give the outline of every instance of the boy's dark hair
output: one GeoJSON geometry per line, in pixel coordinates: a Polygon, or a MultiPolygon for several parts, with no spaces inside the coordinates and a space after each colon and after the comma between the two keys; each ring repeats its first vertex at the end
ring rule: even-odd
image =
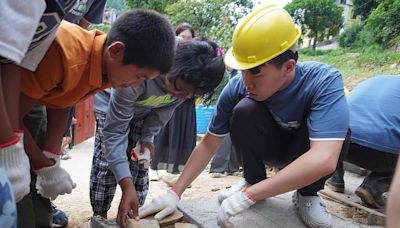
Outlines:
{"type": "Polygon", "coordinates": [[[189,30],[191,32],[192,36],[193,39],[195,36],[194,30],[193,30],[192,26],[188,23],[184,23],[186,22],[179,24],[176,28],[175,33],[177,37],[180,33],[181,33],[186,30],[189,30]]]}
{"type": "Polygon", "coordinates": [[[223,61],[222,51],[217,44],[205,38],[199,37],[188,41],[180,41],[177,46],[175,60],[174,64],[169,73],[168,77],[173,80],[176,78],[180,78],[185,82],[194,86],[197,92],[200,92],[203,96],[205,104],[212,97],[214,90],[219,84],[223,78],[225,70],[225,65],[223,61]]]}
{"type": "Polygon", "coordinates": [[[123,42],[126,47],[123,60],[124,64],[134,64],[140,67],[145,67],[158,70],[162,73],[167,73],[172,66],[175,53],[175,37],[173,29],[171,25],[166,18],[156,11],[150,10],[136,9],[134,10],[130,10],[121,15],[117,19],[112,25],[110,31],[108,32],[106,44],[108,46],[114,42],[119,41],[123,42]]]}
{"type": "Polygon", "coordinates": [[[294,59],[297,63],[298,57],[298,51],[293,52],[293,51],[289,49],[287,50],[281,54],[270,60],[268,61],[276,67],[279,68],[281,68],[283,64],[284,63],[289,60],[292,59],[294,59]]]}

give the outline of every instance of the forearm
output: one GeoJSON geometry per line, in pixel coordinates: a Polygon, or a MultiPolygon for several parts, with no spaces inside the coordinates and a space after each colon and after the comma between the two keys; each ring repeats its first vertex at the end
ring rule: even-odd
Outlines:
{"type": "Polygon", "coordinates": [[[400,222],[400,216],[399,218],[400,210],[400,161],[399,159],[397,166],[395,174],[392,181],[389,196],[387,208],[387,227],[389,228],[393,228],[397,227],[400,222]]]}
{"type": "Polygon", "coordinates": [[[83,18],[82,18],[79,23],[79,26],[85,29],[88,29],[89,25],[90,27],[90,22],[83,18]]]}
{"type": "Polygon", "coordinates": [[[133,184],[132,178],[131,177],[127,177],[122,179],[119,181],[119,184],[123,193],[127,192],[128,191],[134,191],[135,189],[135,188],[133,184]]]}
{"type": "Polygon", "coordinates": [[[50,166],[53,164],[42,152],[40,148],[37,145],[29,131],[26,129],[24,125],[23,124],[24,132],[24,144],[25,150],[29,158],[33,168],[45,167],[50,166]]]}
{"type": "Polygon", "coordinates": [[[188,185],[202,172],[209,162],[223,139],[223,137],[216,137],[209,134],[206,134],[200,144],[196,146],[188,160],[183,171],[175,185],[172,188],[180,197],[188,185]]]}
{"type": "Polygon", "coordinates": [[[256,200],[268,198],[294,190],[302,188],[333,172],[336,166],[342,142],[334,146],[336,147],[331,152],[322,150],[319,148],[310,150],[295,160],[283,169],[273,176],[252,186],[247,189],[250,194],[254,196],[256,200]]]}
{"type": "Polygon", "coordinates": [[[48,120],[46,138],[45,140],[44,149],[48,151],[60,151],[62,140],[67,123],[68,119],[69,108],[63,109],[55,109],[47,108],[47,122],[48,120]]]}

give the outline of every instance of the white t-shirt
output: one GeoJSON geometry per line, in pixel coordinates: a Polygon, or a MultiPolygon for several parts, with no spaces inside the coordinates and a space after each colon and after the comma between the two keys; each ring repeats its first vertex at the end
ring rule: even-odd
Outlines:
{"type": "Polygon", "coordinates": [[[34,35],[40,19],[42,16],[46,6],[45,1],[41,0],[37,0],[33,1],[29,0],[0,0],[0,56],[11,60],[19,64],[22,60],[26,53],[34,35]]]}

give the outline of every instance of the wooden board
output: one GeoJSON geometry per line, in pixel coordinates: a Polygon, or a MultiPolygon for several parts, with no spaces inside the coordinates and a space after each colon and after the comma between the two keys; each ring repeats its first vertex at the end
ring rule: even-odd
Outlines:
{"type": "Polygon", "coordinates": [[[159,222],[158,221],[153,219],[154,220],[146,219],[142,219],[138,221],[137,221],[133,219],[128,219],[127,222],[127,228],[160,228],[159,222]]]}
{"type": "MultiPolygon", "coordinates": [[[[161,220],[159,222],[160,227],[164,227],[175,223],[183,219],[183,213],[181,211],[177,210],[175,210],[172,214],[161,220]]],[[[141,219],[150,220],[154,220],[154,215],[150,215],[145,218],[141,219]]]]}
{"type": "Polygon", "coordinates": [[[326,189],[319,191],[319,195],[324,198],[330,200],[334,201],[339,203],[356,209],[357,210],[348,210],[348,215],[345,217],[355,218],[357,222],[364,224],[371,225],[380,225],[384,226],[385,224],[386,215],[377,210],[370,208],[364,206],[359,203],[352,200],[347,195],[335,192],[330,190],[326,189]]]}

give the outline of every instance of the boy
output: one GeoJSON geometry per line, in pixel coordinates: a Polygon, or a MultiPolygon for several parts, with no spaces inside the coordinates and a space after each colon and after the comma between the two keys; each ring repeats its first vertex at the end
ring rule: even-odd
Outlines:
{"type": "Polygon", "coordinates": [[[115,22],[107,36],[99,31],[88,31],[67,22],[62,22],[56,38],[43,58],[35,72],[22,71],[21,96],[21,118],[30,111],[34,104],[41,104],[47,106],[48,120],[47,133],[42,152],[34,142],[30,134],[26,131],[25,148],[30,158],[33,167],[38,175],[36,186],[39,193],[48,198],[54,199],[60,194],[70,193],[74,185],[67,172],[59,166],[60,146],[68,112],[68,107],[98,91],[107,87],[123,87],[131,85],[139,85],[145,80],[157,77],[160,73],[167,72],[172,64],[174,53],[174,36],[172,28],[168,21],[157,12],[143,10],[131,10],[120,16],[115,22]]]}
{"type": "Polygon", "coordinates": [[[218,199],[221,203],[217,219],[219,226],[230,226],[229,218],[247,209],[257,201],[295,190],[293,197],[293,201],[301,220],[309,227],[331,227],[332,219],[317,194],[318,190],[322,189],[327,176],[334,171],[348,132],[348,109],[343,90],[341,75],[337,70],[325,64],[314,62],[297,63],[298,54],[295,45],[301,34],[299,27],[295,25],[289,14],[282,7],[269,3],[251,13],[238,24],[233,35],[232,47],[228,51],[225,57],[225,62],[230,68],[242,70],[242,77],[235,77],[230,80],[220,95],[216,110],[207,132],[200,144],[196,146],[182,174],[174,186],[163,195],[154,199],[151,203],[138,210],[141,218],[158,211],[154,218],[160,219],[173,212],[177,207],[180,197],[185,189],[206,166],[219,146],[225,135],[230,134],[232,142],[238,152],[242,154],[244,178],[238,185],[221,192],[218,199]],[[265,164],[283,168],[271,178],[266,177],[265,164]]]}
{"type": "MultiPolygon", "coordinates": [[[[120,204],[120,209],[116,221],[124,228],[127,213],[132,210],[131,216],[137,217],[137,205],[143,205],[148,191],[149,184],[148,175],[148,165],[144,165],[134,157],[147,149],[149,155],[154,153],[153,138],[172,116],[174,110],[185,100],[205,94],[208,96],[212,95],[214,88],[219,84],[223,77],[225,69],[222,56],[217,53],[219,48],[214,42],[204,39],[196,38],[195,40],[178,42],[174,64],[169,73],[153,80],[148,81],[140,86],[114,90],[110,94],[105,92],[98,93],[95,97],[97,125],[95,147],[91,176],[90,191],[93,213],[106,217],[118,182],[123,192],[120,204]],[[136,148],[132,150],[138,143],[141,151],[136,148]]],[[[146,159],[149,163],[150,156],[146,159]]]]}

